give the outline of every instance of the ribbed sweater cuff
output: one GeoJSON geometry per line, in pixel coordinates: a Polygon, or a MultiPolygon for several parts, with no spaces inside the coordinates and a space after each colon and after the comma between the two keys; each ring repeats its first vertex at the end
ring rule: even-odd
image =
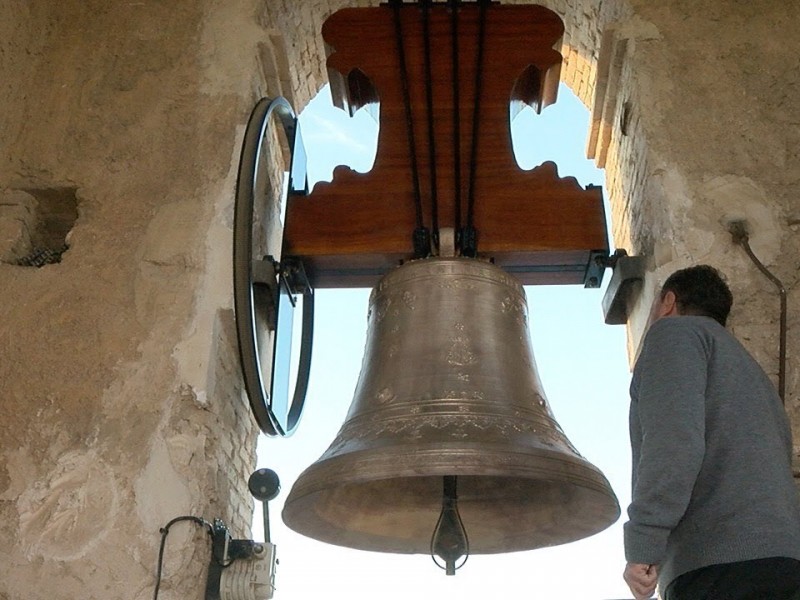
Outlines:
{"type": "Polygon", "coordinates": [[[625,555],[627,562],[643,564],[660,564],[664,558],[667,538],[670,532],[648,527],[637,525],[629,521],[624,526],[624,537],[625,555]]]}

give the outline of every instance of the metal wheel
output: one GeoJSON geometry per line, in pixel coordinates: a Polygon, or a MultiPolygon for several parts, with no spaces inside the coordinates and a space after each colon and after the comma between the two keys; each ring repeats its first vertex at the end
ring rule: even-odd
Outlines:
{"type": "Polygon", "coordinates": [[[282,202],[287,202],[292,195],[306,193],[305,156],[294,111],[286,100],[264,98],[257,103],[250,116],[243,141],[237,182],[234,222],[233,264],[236,323],[240,360],[246,391],[253,414],[261,430],[268,435],[288,436],[296,428],[302,412],[307,388],[313,332],[313,291],[304,276],[302,265],[281,255],[281,263],[266,253],[265,241],[268,236],[265,210],[271,190],[269,174],[272,164],[269,154],[272,133],[270,129],[271,117],[275,114],[285,136],[291,155],[288,185],[282,202]],[[293,322],[298,297],[302,299],[302,336],[295,390],[290,405],[288,375],[293,322]]]}

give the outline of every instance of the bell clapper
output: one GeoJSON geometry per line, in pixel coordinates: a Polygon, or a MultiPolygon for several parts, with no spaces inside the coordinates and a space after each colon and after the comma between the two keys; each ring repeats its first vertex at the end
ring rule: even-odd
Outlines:
{"type": "Polygon", "coordinates": [[[442,509],[431,540],[431,555],[435,563],[446,571],[446,575],[455,575],[456,570],[465,563],[469,555],[469,544],[466,531],[457,508],[457,476],[444,476],[443,481],[443,488],[442,509]],[[436,559],[437,555],[445,562],[443,567],[436,559]],[[461,557],[465,558],[457,567],[456,563],[461,557]]]}

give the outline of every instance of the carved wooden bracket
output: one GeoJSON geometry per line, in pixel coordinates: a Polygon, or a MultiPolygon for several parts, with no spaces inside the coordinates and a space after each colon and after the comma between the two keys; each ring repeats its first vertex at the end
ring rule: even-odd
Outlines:
{"type": "Polygon", "coordinates": [[[530,171],[521,170],[514,159],[509,121],[524,102],[538,110],[555,101],[562,57],[556,49],[564,30],[560,18],[547,8],[533,5],[503,5],[480,1],[473,3],[391,3],[375,7],[340,9],[323,25],[323,37],[329,49],[328,67],[335,101],[352,112],[363,106],[379,103],[380,125],[376,162],[370,173],[360,174],[342,166],[336,169],[332,183],[317,185],[310,196],[291,196],[287,210],[284,251],[302,261],[315,287],[373,286],[381,275],[400,262],[414,257],[413,232],[421,223],[434,234],[445,227],[461,231],[471,217],[477,236],[477,251],[528,284],[575,283],[598,286],[608,248],[601,188],[581,188],[573,177],[560,178],[554,163],[546,163],[530,171]]]}

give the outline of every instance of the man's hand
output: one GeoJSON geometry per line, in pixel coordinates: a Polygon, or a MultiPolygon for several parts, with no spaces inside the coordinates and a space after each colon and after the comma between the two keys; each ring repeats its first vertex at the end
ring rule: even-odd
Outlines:
{"type": "Polygon", "coordinates": [[[657,566],[644,564],[628,563],[623,574],[624,579],[634,596],[635,600],[645,600],[651,598],[655,590],[657,582],[657,566]]]}

